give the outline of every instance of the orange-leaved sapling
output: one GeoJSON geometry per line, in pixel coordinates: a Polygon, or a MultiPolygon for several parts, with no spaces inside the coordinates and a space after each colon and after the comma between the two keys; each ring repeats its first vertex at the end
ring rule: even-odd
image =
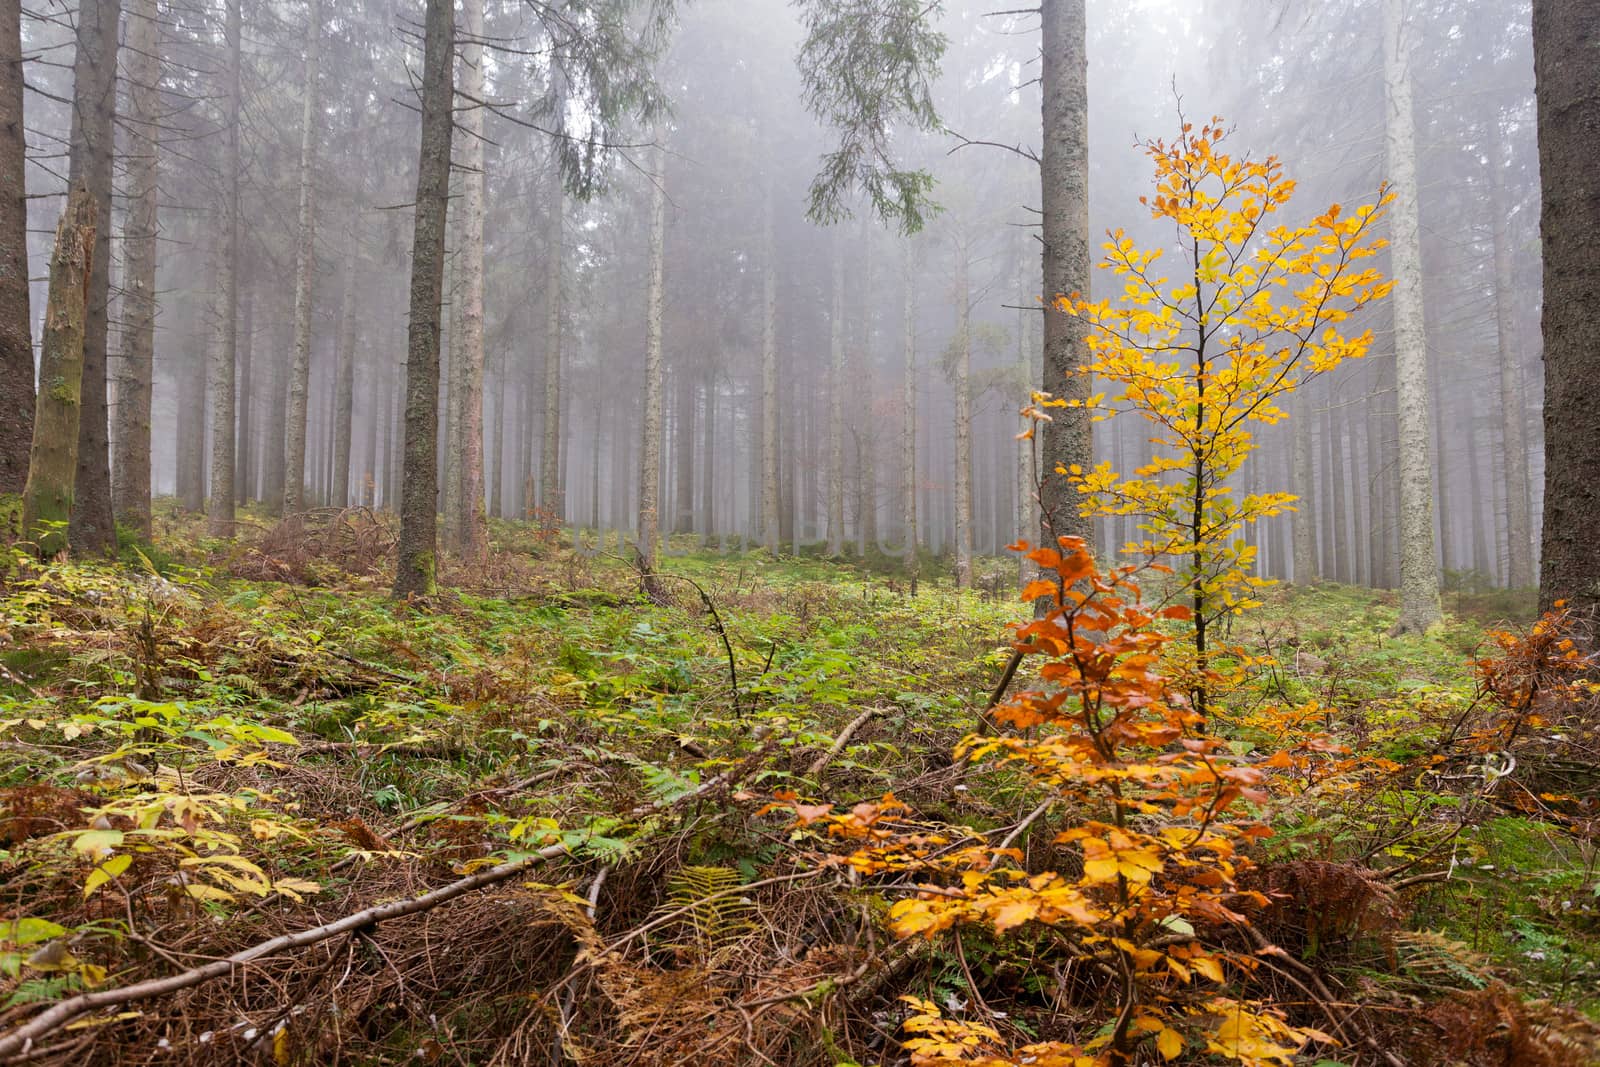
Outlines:
{"type": "MultiPolygon", "coordinates": [[[[1355,312],[1388,295],[1393,285],[1375,268],[1363,264],[1387,244],[1374,233],[1391,195],[1346,213],[1337,203],[1303,226],[1275,222],[1296,188],[1275,156],[1258,162],[1217,151],[1227,132],[1216,118],[1197,129],[1185,122],[1175,142],[1149,141],[1143,146],[1155,166],[1155,196],[1141,198],[1155,219],[1174,224],[1179,262],[1170,276],[1159,272],[1164,249],[1140,250],[1121,229],[1110,232],[1101,266],[1124,281],[1118,300],[1092,301],[1077,293],[1059,298],[1059,306],[1089,323],[1090,362],[1082,369],[1113,388],[1083,403],[1108,413],[1136,412],[1151,424],[1156,453],[1129,474],[1106,464],[1060,471],[1075,482],[1084,514],[1134,516],[1143,538],[1123,548],[1133,558],[1173,560],[1192,610],[1191,700],[1197,713],[1208,715],[1209,628],[1226,615],[1247,609],[1265,580],[1255,575],[1255,549],[1241,536],[1244,525],[1291,509],[1296,497],[1284,492],[1239,493],[1229,482],[1258,445],[1250,427],[1278,423],[1287,416],[1278,401],[1310,378],[1368,353],[1372,332],[1346,333],[1343,327],[1355,312]]],[[[1080,402],[1040,397],[1040,406],[1070,407],[1080,402]]]]}

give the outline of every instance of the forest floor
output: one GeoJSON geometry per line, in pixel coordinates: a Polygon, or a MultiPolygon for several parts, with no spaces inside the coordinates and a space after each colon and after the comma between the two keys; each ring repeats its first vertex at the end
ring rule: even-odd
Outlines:
{"type": "MultiPolygon", "coordinates": [[[[1033,782],[1006,766],[953,760],[1011,654],[1007,625],[1025,618],[1007,561],[986,563],[998,596],[959,592],[931,565],[914,593],[905,575],[816,560],[692,550],[665,559],[665,594],[652,602],[619,556],[579,554],[523,524],[496,524],[491,560],[470,570],[445,566],[441,594],[422,605],[388,599],[388,521],[355,510],[252,531],[235,546],[203,539],[198,523],[162,507],[154,546],[127,547],[121,565],[33,564],[18,547],[0,560],[0,1037],[31,1033],[30,1062],[72,1063],[897,1065],[904,993],[983,1018],[1012,1043],[1103,1026],[1092,976],[1076,975],[1044,930],[895,941],[882,926],[886,885],[822,858],[840,846],[767,803],[784,794],[846,808],[891,792],[919,816],[985,840],[1014,838],[1029,872],[1070,864],[1033,782]],[[179,975],[126,1000],[115,991],[179,975]]],[[[1227,636],[1249,656],[1248,682],[1221,728],[1238,754],[1267,743],[1250,714],[1263,705],[1309,708],[1328,758],[1320,777],[1254,813],[1274,831],[1253,856],[1272,902],[1255,921],[1293,961],[1234,981],[1342,1042],[1306,1049],[1303,1064],[1571,1065],[1600,1062],[1600,718],[1593,701],[1545,709],[1490,752],[1463,741],[1492,709],[1471,662],[1498,646],[1486,633],[1524,606],[1511,595],[1450,598],[1448,622],[1427,638],[1387,638],[1397,610],[1390,594],[1326,585],[1274,591],[1227,636]]],[[[1183,1063],[1227,1062],[1196,1048],[1183,1063]]]]}

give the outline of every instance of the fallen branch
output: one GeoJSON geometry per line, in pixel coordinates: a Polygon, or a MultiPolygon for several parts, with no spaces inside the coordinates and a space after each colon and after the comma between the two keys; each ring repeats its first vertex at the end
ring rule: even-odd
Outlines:
{"type": "MultiPolygon", "coordinates": [[[[503,882],[567,853],[567,846],[558,843],[524,857],[466,877],[421,896],[368,908],[321,926],[276,937],[182,973],[120,987],[81,994],[56,1003],[26,1023],[0,1036],[0,1061],[29,1055],[35,1042],[91,1011],[152,999],[237,973],[246,964],[372,927],[378,923],[426,911],[471,892],[503,882]]],[[[629,821],[676,808],[723,788],[744,777],[770,752],[777,740],[774,736],[743,761],[690,793],[671,801],[658,801],[635,808],[627,815],[629,821]]]]}
{"type": "Polygon", "coordinates": [[[386,921],[431,909],[456,897],[509,879],[566,852],[565,845],[552,845],[534,854],[473,875],[416,898],[372,907],[323,925],[270,939],[221,959],[176,975],[111,989],[82,994],[63,1000],[0,1038],[0,1058],[28,1054],[35,1041],[96,1008],[119,1006],[166,995],[235,973],[240,968],[253,961],[312,945],[386,921]]]}
{"type": "Polygon", "coordinates": [[[870,720],[883,712],[881,708],[869,708],[853,720],[840,732],[827,751],[818,757],[807,769],[807,775],[816,775],[826,768],[829,763],[840,754],[856,732],[870,720]]]}

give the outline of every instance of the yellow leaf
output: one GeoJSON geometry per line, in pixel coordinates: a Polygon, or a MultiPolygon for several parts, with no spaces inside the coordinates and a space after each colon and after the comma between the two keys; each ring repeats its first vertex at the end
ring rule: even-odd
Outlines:
{"type": "Polygon", "coordinates": [[[84,896],[85,900],[101,886],[124,873],[132,863],[132,856],[127,853],[110,858],[95,868],[85,880],[84,896]]]}
{"type": "Polygon", "coordinates": [[[1156,1041],[1156,1049],[1164,1059],[1171,1060],[1182,1054],[1184,1047],[1183,1039],[1177,1031],[1170,1028],[1165,1028],[1158,1035],[1156,1041]]]}

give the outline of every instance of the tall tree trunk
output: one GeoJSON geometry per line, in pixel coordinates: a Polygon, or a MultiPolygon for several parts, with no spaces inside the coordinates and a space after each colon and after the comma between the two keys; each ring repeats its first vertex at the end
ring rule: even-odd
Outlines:
{"type": "Polygon", "coordinates": [[[1516,589],[1532,588],[1536,582],[1532,531],[1526,412],[1521,366],[1515,344],[1510,312],[1515,295],[1510,242],[1506,222],[1507,205],[1503,204],[1505,162],[1499,112],[1491,117],[1491,157],[1489,163],[1490,205],[1495,293],[1494,302],[1498,363],[1500,425],[1505,465],[1504,469],[1507,518],[1509,584],[1516,589]]]}
{"type": "Polygon", "coordinates": [[[503,345],[499,350],[496,389],[495,413],[490,436],[489,449],[489,461],[492,468],[492,474],[489,479],[489,514],[501,519],[505,518],[504,506],[506,409],[511,394],[508,372],[509,352],[503,345]]]}
{"type": "Polygon", "coordinates": [[[1294,399],[1295,411],[1291,422],[1292,436],[1293,468],[1292,489],[1297,498],[1293,520],[1293,583],[1302,586],[1313,584],[1317,578],[1315,523],[1315,490],[1313,474],[1311,432],[1312,426],[1312,412],[1308,393],[1303,391],[1294,399]]]}
{"type": "Polygon", "coordinates": [[[1405,21],[1404,0],[1383,0],[1383,45],[1386,97],[1386,153],[1395,199],[1391,210],[1395,332],[1400,489],[1401,607],[1395,633],[1424,632],[1441,618],[1432,511],[1433,506],[1430,465],[1430,402],[1422,284],[1411,64],[1411,36],[1405,21]]]}
{"type": "Polygon", "coordinates": [[[858,284],[861,314],[860,331],[857,341],[859,386],[855,391],[853,439],[856,446],[856,535],[858,556],[864,561],[878,542],[876,444],[874,401],[875,386],[872,251],[873,223],[868,215],[861,217],[861,277],[858,284]]]}
{"type": "Polygon", "coordinates": [[[263,443],[263,499],[269,514],[281,517],[285,492],[285,444],[287,417],[287,391],[290,361],[286,356],[287,344],[280,318],[269,333],[268,352],[271,358],[265,439],[263,443]]]}
{"type": "MultiPolygon", "coordinates": [[[[1082,320],[1057,308],[1056,298],[1089,290],[1087,86],[1085,0],[1042,0],[1042,107],[1043,133],[1040,172],[1042,187],[1042,292],[1045,303],[1042,389],[1058,398],[1083,401],[1090,397],[1090,381],[1076,369],[1087,361],[1086,330],[1082,320]]],[[[1041,436],[1041,519],[1044,543],[1052,544],[1057,536],[1075,536],[1093,542],[1093,522],[1080,514],[1078,494],[1061,472],[1075,464],[1088,471],[1093,467],[1092,419],[1086,408],[1055,409],[1041,436]]]]}
{"type": "Polygon", "coordinates": [[[235,501],[241,504],[255,498],[258,491],[256,483],[260,462],[256,439],[258,435],[255,414],[255,379],[253,333],[253,297],[241,283],[239,290],[238,328],[235,332],[238,383],[237,428],[235,439],[235,501]]]}
{"type": "Polygon", "coordinates": [[[694,529],[694,479],[696,391],[693,379],[686,367],[677,367],[673,375],[676,390],[670,456],[674,470],[673,491],[670,500],[674,517],[670,527],[671,533],[692,533],[694,529]]]}
{"type": "Polygon", "coordinates": [[[830,360],[828,380],[827,477],[827,555],[835,557],[842,555],[845,535],[843,459],[843,394],[846,387],[845,374],[845,353],[843,335],[844,240],[836,230],[832,238],[833,259],[832,298],[830,317],[830,360]]]}
{"type": "Polygon", "coordinates": [[[285,464],[284,513],[295,514],[305,510],[307,420],[313,307],[313,286],[316,264],[315,166],[317,138],[321,124],[318,96],[322,0],[309,0],[304,46],[305,54],[299,177],[299,211],[297,229],[294,318],[293,364],[289,387],[285,464]]]}
{"type": "Polygon", "coordinates": [[[1337,582],[1349,584],[1352,580],[1350,562],[1351,548],[1348,532],[1349,507],[1347,503],[1346,460],[1343,430],[1343,415],[1339,401],[1330,392],[1325,426],[1328,437],[1328,454],[1330,462],[1331,512],[1333,536],[1331,548],[1332,569],[1330,573],[1337,582]]]}
{"type": "Polygon", "coordinates": [[[410,294],[406,383],[404,465],[395,596],[431,595],[436,591],[438,474],[435,454],[438,410],[440,328],[451,157],[453,86],[451,74],[454,43],[453,4],[448,0],[427,0],[422,90],[422,129],[420,138],[410,294]]]}
{"type": "Polygon", "coordinates": [[[95,203],[96,230],[85,326],[77,468],[69,535],[73,549],[83,555],[104,555],[115,549],[116,537],[111,498],[108,431],[107,378],[114,136],[120,0],[82,0],[78,17],[68,179],[70,188],[85,184],[95,203]]]}
{"type": "Polygon", "coordinates": [[[380,373],[375,360],[369,360],[367,392],[368,398],[365,422],[365,438],[361,469],[363,473],[360,503],[371,510],[377,506],[377,484],[380,472],[378,427],[383,414],[383,391],[380,373]]]}
{"type": "Polygon", "coordinates": [[[547,187],[548,225],[546,260],[545,348],[543,426],[540,460],[540,505],[546,523],[560,523],[565,517],[561,491],[562,286],[564,278],[564,213],[565,197],[559,165],[552,157],[547,187]]]}
{"type": "Polygon", "coordinates": [[[901,497],[900,505],[902,536],[904,540],[904,559],[914,583],[917,575],[918,549],[916,416],[918,380],[916,362],[915,256],[913,247],[909,241],[905,245],[904,268],[902,291],[902,333],[903,353],[901,383],[900,479],[901,497]]]}
{"type": "Polygon", "coordinates": [[[176,433],[176,489],[181,508],[196,515],[204,510],[206,481],[205,464],[205,419],[209,354],[206,344],[199,334],[191,334],[186,340],[178,374],[176,433]]]}
{"type": "MultiPolygon", "coordinates": [[[[240,496],[236,482],[240,441],[247,450],[250,439],[241,432],[251,424],[247,415],[236,419],[236,405],[247,410],[254,398],[248,390],[236,396],[238,325],[238,302],[241,226],[240,183],[241,179],[242,39],[242,0],[227,0],[224,33],[227,52],[225,109],[222,242],[218,274],[218,318],[212,372],[215,383],[211,476],[213,503],[208,520],[208,532],[215,537],[233,537],[235,530],[235,504],[240,496]]],[[[282,436],[275,442],[270,435],[264,445],[264,468],[278,459],[282,436]]],[[[276,408],[276,403],[268,408],[268,427],[276,426],[276,408]]],[[[280,377],[275,370],[270,379],[277,385],[280,377]]],[[[281,500],[275,496],[268,498],[275,507],[281,500]]]]}
{"type": "MultiPolygon", "coordinates": [[[[1020,427],[1016,442],[1016,505],[1015,524],[1011,536],[1011,542],[1032,542],[1038,526],[1034,463],[1035,437],[1039,427],[1030,417],[1020,416],[1020,427]]],[[[1042,354],[1036,341],[1035,329],[1036,313],[1029,309],[1025,295],[1031,287],[1027,281],[1028,273],[1024,268],[1019,279],[1019,297],[1023,297],[1019,314],[1019,375],[1024,387],[1019,400],[1022,407],[1031,407],[1033,383],[1037,381],[1042,354]]],[[[1035,577],[1036,568],[1024,553],[1017,553],[1019,589],[1035,577]]],[[[1025,266],[1025,261],[1019,258],[1019,266],[1025,266]]]]}
{"type": "Polygon", "coordinates": [[[969,270],[969,249],[963,237],[957,252],[957,277],[954,296],[956,317],[953,343],[956,347],[954,368],[955,462],[954,509],[955,549],[955,583],[957,588],[971,588],[973,546],[971,384],[971,352],[969,270]]]}
{"type": "Polygon", "coordinates": [[[1460,559],[1456,552],[1455,535],[1460,529],[1455,501],[1454,465],[1447,449],[1444,427],[1454,422],[1442,381],[1438,359],[1429,359],[1428,379],[1431,410],[1435,416],[1432,420],[1432,470],[1435,487],[1435,532],[1440,569],[1447,573],[1459,569],[1460,559]]]}
{"type": "Polygon", "coordinates": [[[28,474],[23,492],[22,535],[36,542],[42,555],[53,555],[65,548],[64,528],[72,512],[78,470],[80,391],[83,370],[88,296],[96,239],[96,203],[86,187],[75,185],[57,228],[41,352],[40,381],[33,417],[28,474]]]}
{"type": "Polygon", "coordinates": [[[778,443],[779,435],[777,396],[778,384],[776,325],[777,313],[777,265],[776,258],[773,186],[769,178],[764,205],[763,321],[761,379],[761,514],[760,533],[762,546],[770,553],[778,552],[780,536],[778,443]]]}
{"type": "Polygon", "coordinates": [[[702,427],[702,467],[701,476],[703,499],[703,509],[698,518],[699,529],[709,538],[716,534],[716,436],[717,389],[714,371],[709,373],[703,390],[705,399],[702,427]]]}
{"type": "MultiPolygon", "coordinates": [[[[440,501],[439,506],[443,522],[440,534],[443,551],[452,554],[460,554],[461,466],[461,404],[464,385],[459,376],[465,364],[462,358],[461,273],[460,249],[463,229],[462,215],[459,211],[450,216],[447,234],[447,248],[445,302],[448,313],[441,372],[442,411],[437,446],[438,463],[441,471],[440,501]]],[[[450,198],[460,203],[460,181],[453,163],[454,188],[450,198]]]]}
{"type": "Polygon", "coordinates": [[[0,494],[22,493],[28,475],[35,397],[27,243],[27,218],[25,184],[24,82],[20,32],[21,0],[0,0],[0,410],[6,417],[0,419],[0,494]]]}
{"type": "Polygon", "coordinates": [[[126,270],[123,291],[122,363],[118,383],[116,458],[113,467],[113,509],[145,542],[151,539],[151,410],[155,335],[158,210],[158,142],[161,68],[156,0],[132,0],[128,24],[129,148],[127,163],[129,209],[123,233],[126,270]]]}
{"type": "Polygon", "coordinates": [[[343,508],[353,503],[350,484],[354,405],[354,370],[356,355],[357,283],[355,258],[351,257],[346,266],[336,357],[336,377],[331,431],[333,437],[331,481],[329,500],[331,506],[343,508]]]}
{"type": "Polygon", "coordinates": [[[637,537],[638,565],[644,577],[646,591],[654,596],[656,589],[653,574],[659,537],[659,513],[662,423],[662,322],[664,298],[665,201],[665,154],[661,132],[658,128],[651,152],[651,206],[649,240],[642,432],[637,537]]]}
{"type": "Polygon", "coordinates": [[[604,391],[596,389],[593,399],[591,438],[591,463],[589,493],[589,525],[595,532],[597,546],[604,546],[605,534],[602,524],[601,499],[603,446],[605,442],[604,407],[604,391]]]}

